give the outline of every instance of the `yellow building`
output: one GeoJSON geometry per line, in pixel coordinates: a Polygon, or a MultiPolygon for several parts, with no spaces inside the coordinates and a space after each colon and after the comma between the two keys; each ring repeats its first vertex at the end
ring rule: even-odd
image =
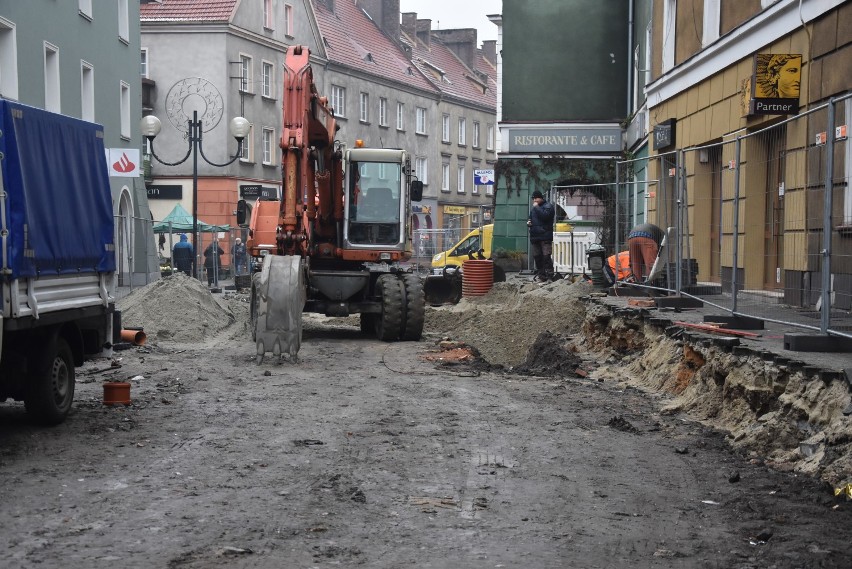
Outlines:
{"type": "Polygon", "coordinates": [[[852,302],[852,189],[849,182],[852,165],[852,145],[848,144],[846,126],[852,110],[852,12],[852,1],[836,0],[655,0],[648,36],[652,45],[646,93],[652,140],[652,177],[662,180],[675,175],[680,182],[675,190],[653,194],[649,202],[650,218],[662,226],[680,224],[684,256],[698,259],[698,281],[721,283],[722,287],[765,291],[793,306],[812,306],[818,298],[828,255],[834,307],[848,311],[852,302]],[[824,231],[826,187],[831,188],[830,235],[826,241],[824,231]]]}

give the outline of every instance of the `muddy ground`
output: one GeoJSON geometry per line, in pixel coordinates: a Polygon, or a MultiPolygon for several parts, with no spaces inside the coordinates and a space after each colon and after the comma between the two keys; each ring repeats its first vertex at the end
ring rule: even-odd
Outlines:
{"type": "Polygon", "coordinates": [[[824,407],[824,392],[794,398],[796,378],[787,377],[774,415],[741,436],[750,408],[734,407],[736,388],[751,394],[750,371],[728,371],[732,388],[714,393],[723,354],[703,352],[684,356],[684,345],[637,322],[622,322],[588,307],[584,285],[498,285],[492,296],[427,311],[427,335],[422,342],[387,344],[361,335],[356,319],[328,319],[307,315],[300,362],[254,364],[254,349],[247,333],[247,297],[236,293],[212,296],[201,284],[179,275],[138,290],[122,301],[126,324],[144,327],[150,341],[79,369],[75,408],[65,424],[47,430],[29,423],[20,404],[0,405],[0,547],[7,567],[495,567],[847,567],[852,549],[852,502],[832,492],[844,469],[842,420],[828,410],[810,420],[825,439],[813,442],[808,458],[791,454],[801,433],[788,431],[776,447],[765,440],[798,409],[824,407]],[[132,383],[132,405],[104,406],[102,382],[121,379],[132,383]],[[699,391],[710,392],[717,407],[701,399],[699,391]]]}

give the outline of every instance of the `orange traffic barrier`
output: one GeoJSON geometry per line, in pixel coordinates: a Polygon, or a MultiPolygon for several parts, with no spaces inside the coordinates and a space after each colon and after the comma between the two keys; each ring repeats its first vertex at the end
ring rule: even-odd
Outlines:
{"type": "Polygon", "coordinates": [[[128,329],[123,329],[121,332],[121,337],[122,341],[129,342],[139,346],[146,344],[147,337],[144,331],[140,330],[128,329]]]}

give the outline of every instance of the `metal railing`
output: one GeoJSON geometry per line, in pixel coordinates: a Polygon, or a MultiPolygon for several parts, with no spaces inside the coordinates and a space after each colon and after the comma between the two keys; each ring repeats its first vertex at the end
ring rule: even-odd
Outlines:
{"type": "Polygon", "coordinates": [[[611,224],[616,251],[625,249],[627,231],[639,221],[649,220],[668,231],[669,238],[659,257],[666,264],[662,280],[652,285],[673,294],[697,298],[734,316],[750,317],[852,339],[852,162],[852,146],[848,141],[848,124],[852,114],[852,96],[846,96],[818,106],[789,119],[757,131],[735,133],[721,142],[619,163],[617,169],[617,212],[611,224]],[[646,201],[645,212],[635,206],[646,201]]]}

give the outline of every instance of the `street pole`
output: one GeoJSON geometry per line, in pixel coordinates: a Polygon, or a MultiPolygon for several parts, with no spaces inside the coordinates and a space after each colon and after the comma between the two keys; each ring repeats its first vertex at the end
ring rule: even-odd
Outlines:
{"type": "Polygon", "coordinates": [[[154,139],[159,133],[161,129],[161,122],[155,115],[147,115],[143,117],[140,123],[142,135],[148,140],[152,156],[159,162],[166,166],[177,166],[185,162],[192,154],[192,197],[193,201],[192,212],[193,219],[192,228],[194,256],[193,261],[193,273],[196,278],[201,279],[199,262],[198,202],[198,154],[208,164],[215,167],[225,167],[231,164],[240,157],[244,138],[248,135],[251,126],[248,120],[242,117],[236,117],[230,120],[229,129],[232,136],[236,139],[238,144],[236,152],[227,162],[221,163],[212,162],[204,154],[202,142],[203,126],[198,117],[197,111],[193,111],[193,116],[188,122],[189,145],[186,153],[183,158],[175,162],[168,162],[161,159],[154,151],[154,139]]]}

